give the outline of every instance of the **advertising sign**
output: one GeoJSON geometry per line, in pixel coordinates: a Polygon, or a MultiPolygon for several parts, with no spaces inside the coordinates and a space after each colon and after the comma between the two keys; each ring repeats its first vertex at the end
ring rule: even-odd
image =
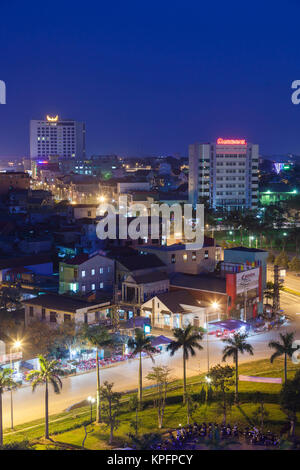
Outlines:
{"type": "Polygon", "coordinates": [[[255,268],[249,270],[238,273],[236,277],[236,294],[243,293],[252,289],[258,288],[259,282],[259,268],[255,268]]]}

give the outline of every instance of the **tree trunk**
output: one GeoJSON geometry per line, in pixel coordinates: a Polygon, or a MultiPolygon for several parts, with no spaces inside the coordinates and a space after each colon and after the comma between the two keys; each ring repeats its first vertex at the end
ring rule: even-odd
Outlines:
{"type": "Polygon", "coordinates": [[[97,383],[97,412],[96,421],[98,424],[101,423],[102,420],[101,415],[101,405],[100,382],[100,375],[99,360],[99,356],[98,349],[97,347],[96,354],[96,365],[97,383]]]}
{"type": "Polygon", "coordinates": [[[0,391],[0,445],[3,445],[3,424],[2,407],[2,391],[0,391]]]}
{"type": "Polygon", "coordinates": [[[186,363],[185,352],[183,349],[183,378],[184,392],[183,401],[185,404],[186,400],[186,363]]]}
{"type": "Polygon", "coordinates": [[[238,352],[236,352],[235,355],[235,365],[236,369],[235,386],[235,398],[236,404],[238,401],[238,352]]]}
{"type": "Polygon", "coordinates": [[[284,359],[284,372],[285,384],[287,380],[287,355],[285,352],[284,359]]]}
{"type": "Polygon", "coordinates": [[[113,440],[113,426],[110,426],[110,435],[109,444],[112,444],[113,440]]]}
{"type": "Polygon", "coordinates": [[[223,424],[226,425],[227,418],[226,413],[226,396],[224,391],[223,394],[223,424]]]}
{"type": "Polygon", "coordinates": [[[45,387],[45,438],[48,439],[49,439],[49,418],[48,401],[48,380],[46,380],[45,387]]]}
{"type": "Polygon", "coordinates": [[[141,407],[142,399],[142,360],[141,351],[139,354],[139,375],[138,392],[138,397],[139,407],[141,407]]]}

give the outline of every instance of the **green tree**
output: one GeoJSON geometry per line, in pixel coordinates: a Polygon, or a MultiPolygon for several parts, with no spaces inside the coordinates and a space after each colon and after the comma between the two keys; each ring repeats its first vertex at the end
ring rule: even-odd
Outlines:
{"type": "Polygon", "coordinates": [[[236,403],[238,400],[238,359],[239,353],[243,354],[246,352],[253,356],[253,348],[251,344],[247,342],[248,334],[235,333],[232,338],[228,338],[223,340],[224,343],[227,343],[223,350],[223,361],[226,361],[227,357],[232,357],[234,361],[235,365],[235,397],[236,403]]]}
{"type": "Polygon", "coordinates": [[[212,384],[217,390],[221,392],[222,398],[223,421],[225,425],[227,421],[226,417],[227,417],[228,402],[227,404],[227,393],[230,389],[230,388],[234,383],[233,377],[234,373],[234,368],[228,365],[223,366],[219,364],[210,369],[208,376],[212,379],[212,384]]]}
{"type": "Polygon", "coordinates": [[[27,380],[31,381],[32,389],[33,393],[38,385],[45,385],[45,438],[49,440],[49,385],[51,384],[55,393],[59,394],[62,388],[62,383],[59,375],[61,375],[61,371],[58,367],[58,360],[47,361],[44,356],[39,356],[39,362],[40,370],[34,370],[30,372],[27,376],[27,380]]]}
{"type": "Polygon", "coordinates": [[[288,256],[285,251],[281,251],[277,257],[275,259],[274,264],[282,267],[286,269],[287,269],[289,264],[289,260],[288,256]]]}
{"type": "Polygon", "coordinates": [[[96,366],[97,388],[97,410],[96,421],[99,425],[102,419],[101,414],[101,405],[100,382],[100,378],[99,355],[99,349],[107,348],[111,348],[114,343],[112,336],[107,330],[107,329],[101,326],[92,326],[84,325],[82,333],[81,332],[83,341],[88,343],[92,347],[96,348],[96,366]]]}
{"type": "Polygon", "coordinates": [[[164,412],[165,410],[168,385],[171,380],[170,375],[171,370],[166,366],[156,366],[155,368],[154,366],[145,378],[156,385],[155,391],[154,402],[154,406],[157,410],[158,416],[158,426],[160,430],[163,425],[164,412]]]}
{"type": "Polygon", "coordinates": [[[294,337],[294,332],[290,332],[292,333],[286,333],[284,334],[280,333],[279,336],[281,341],[270,341],[269,344],[269,348],[274,349],[275,351],[270,358],[270,362],[273,363],[274,360],[279,357],[283,355],[284,355],[284,375],[285,383],[287,380],[287,357],[291,358],[293,354],[294,351],[292,345],[293,345],[294,337]]]}
{"type": "Polygon", "coordinates": [[[288,265],[290,270],[296,272],[300,272],[300,259],[295,256],[295,257],[292,258],[288,265]]]}
{"type": "Polygon", "coordinates": [[[128,346],[132,351],[133,354],[139,356],[139,369],[138,392],[138,397],[139,405],[141,408],[142,400],[142,353],[144,353],[151,358],[154,363],[153,353],[154,354],[156,350],[151,344],[151,341],[149,337],[146,337],[144,331],[140,329],[136,328],[135,331],[135,337],[128,340],[128,346]]]}
{"type": "Polygon", "coordinates": [[[113,385],[115,384],[105,381],[102,387],[100,387],[100,391],[103,404],[103,420],[105,424],[109,427],[110,433],[109,443],[112,444],[114,435],[113,437],[114,430],[118,428],[119,424],[118,416],[120,412],[120,403],[121,393],[115,392],[113,390],[113,385]]]}
{"type": "Polygon", "coordinates": [[[298,370],[295,375],[293,380],[287,380],[284,384],[280,393],[280,403],[283,410],[286,414],[289,420],[290,424],[290,435],[293,439],[295,435],[295,428],[297,421],[297,412],[300,412],[300,371],[298,370]]]}
{"type": "Polygon", "coordinates": [[[203,331],[189,324],[183,328],[177,328],[173,329],[173,335],[175,339],[167,345],[167,352],[169,350],[172,357],[176,352],[182,348],[183,356],[183,383],[184,387],[183,394],[183,401],[186,402],[186,394],[187,390],[186,381],[186,363],[190,355],[195,357],[196,353],[195,349],[202,350],[203,348],[200,343],[203,337],[203,331]]]}
{"type": "Polygon", "coordinates": [[[0,446],[4,445],[3,444],[3,422],[2,403],[2,397],[5,390],[17,387],[17,383],[13,380],[12,375],[12,370],[5,368],[7,369],[0,370],[0,446]]]}
{"type": "Polygon", "coordinates": [[[263,399],[263,395],[259,392],[258,391],[255,398],[255,402],[260,404],[259,405],[254,411],[253,414],[253,419],[259,423],[260,429],[262,433],[264,430],[264,424],[267,417],[268,419],[269,413],[266,409],[265,406],[263,399]]]}

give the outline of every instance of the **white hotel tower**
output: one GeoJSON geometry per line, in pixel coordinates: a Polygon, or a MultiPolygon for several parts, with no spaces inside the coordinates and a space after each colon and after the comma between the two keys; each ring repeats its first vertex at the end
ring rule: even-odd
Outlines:
{"type": "Polygon", "coordinates": [[[85,158],[85,125],[83,122],[79,122],[72,120],[60,120],[58,116],[47,116],[45,120],[30,120],[30,155],[31,159],[46,158],[50,156],[57,156],[61,158],[73,158],[80,159],[85,158]]]}
{"type": "Polygon", "coordinates": [[[258,171],[259,149],[258,145],[247,142],[243,139],[227,139],[219,138],[216,143],[196,143],[189,146],[189,201],[194,205],[200,201],[207,200],[211,208],[231,211],[237,209],[253,209],[257,208],[258,196],[258,171]]]}

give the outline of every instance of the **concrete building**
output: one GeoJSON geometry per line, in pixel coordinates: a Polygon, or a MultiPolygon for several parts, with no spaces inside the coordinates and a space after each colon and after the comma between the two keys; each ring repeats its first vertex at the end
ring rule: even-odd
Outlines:
{"type": "Polygon", "coordinates": [[[45,294],[23,301],[22,303],[25,309],[25,325],[29,324],[30,322],[39,320],[49,323],[54,327],[68,321],[73,320],[77,323],[98,324],[101,320],[106,318],[110,311],[111,303],[110,301],[105,299],[101,300],[96,300],[88,302],[79,298],[56,294],[45,294]]]}
{"type": "Polygon", "coordinates": [[[189,146],[189,200],[194,206],[197,202],[207,200],[211,208],[229,211],[239,209],[253,209],[257,208],[258,196],[258,170],[259,150],[258,145],[247,142],[243,139],[225,139],[219,138],[215,143],[196,143],[189,146]]]}
{"type": "Polygon", "coordinates": [[[85,294],[94,291],[112,291],[114,286],[114,278],[115,274],[114,269],[115,264],[113,260],[105,256],[101,256],[100,254],[90,255],[84,253],[59,263],[59,293],[72,292],[85,294]]]}
{"type": "Polygon", "coordinates": [[[150,318],[152,327],[168,330],[172,330],[174,328],[182,328],[190,324],[196,327],[205,327],[206,313],[206,308],[202,307],[192,294],[187,291],[174,291],[170,292],[159,294],[154,297],[142,305],[141,316],[150,318]]]}
{"type": "Polygon", "coordinates": [[[4,172],[0,174],[0,195],[8,194],[9,191],[14,190],[18,191],[25,190],[30,190],[30,177],[28,173],[22,172],[4,172]]]}
{"type": "Polygon", "coordinates": [[[85,123],[72,120],[62,120],[57,116],[53,117],[47,115],[45,120],[30,120],[30,155],[31,159],[46,159],[50,156],[57,156],[60,158],[74,158],[78,159],[85,158],[85,123]]]}
{"type": "Polygon", "coordinates": [[[197,274],[205,272],[211,272],[215,270],[216,265],[221,259],[222,248],[216,245],[214,239],[205,237],[203,248],[196,250],[192,250],[186,249],[186,244],[177,244],[166,246],[144,246],[138,250],[144,253],[150,253],[154,254],[167,266],[167,270],[169,273],[178,272],[189,274],[197,274]]]}

